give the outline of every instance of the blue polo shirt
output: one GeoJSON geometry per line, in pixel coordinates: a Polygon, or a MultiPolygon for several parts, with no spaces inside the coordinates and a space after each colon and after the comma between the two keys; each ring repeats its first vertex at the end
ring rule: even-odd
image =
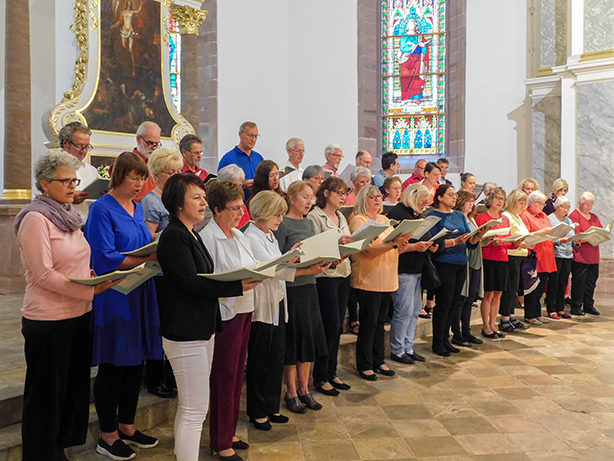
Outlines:
{"type": "Polygon", "coordinates": [[[258,165],[264,160],[263,156],[257,152],[253,150],[249,156],[237,146],[225,154],[220,161],[218,166],[218,170],[230,164],[235,164],[241,168],[242,168],[245,174],[246,180],[253,179],[258,165]]]}

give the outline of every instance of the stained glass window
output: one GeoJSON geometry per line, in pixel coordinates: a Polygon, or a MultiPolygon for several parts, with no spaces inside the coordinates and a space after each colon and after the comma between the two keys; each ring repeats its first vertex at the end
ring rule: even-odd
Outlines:
{"type": "Polygon", "coordinates": [[[181,36],[179,32],[179,23],[171,18],[169,20],[169,49],[170,71],[170,82],[172,99],[176,106],[179,113],[181,110],[181,100],[180,96],[181,92],[181,78],[180,74],[181,64],[181,36]]]}
{"type": "Polygon", "coordinates": [[[446,63],[446,0],[382,0],[382,43],[381,63],[382,83],[382,151],[392,150],[399,155],[413,156],[433,160],[445,154],[445,127],[446,103],[445,99],[446,63]]]}

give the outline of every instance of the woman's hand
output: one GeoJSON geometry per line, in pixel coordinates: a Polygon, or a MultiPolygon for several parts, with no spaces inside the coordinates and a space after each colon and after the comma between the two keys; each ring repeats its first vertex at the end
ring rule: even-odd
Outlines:
{"type": "Polygon", "coordinates": [[[396,237],[392,242],[393,244],[398,246],[400,247],[406,245],[409,241],[413,235],[413,232],[410,232],[406,234],[401,234],[396,237]]]}
{"type": "Polygon", "coordinates": [[[307,269],[309,275],[313,275],[322,273],[326,271],[331,265],[331,263],[321,262],[316,264],[315,264],[307,269]]]}
{"type": "Polygon", "coordinates": [[[414,243],[414,245],[415,250],[414,251],[420,252],[424,252],[428,249],[429,249],[433,246],[433,242],[427,241],[421,241],[414,243]]]}
{"type": "Polygon", "coordinates": [[[566,237],[560,239],[560,243],[564,243],[562,244],[568,243],[572,240],[570,239],[572,238],[566,237]]]}
{"type": "Polygon", "coordinates": [[[483,239],[485,234],[488,230],[485,228],[481,229],[474,237],[477,238],[478,241],[483,239]]]}
{"type": "Polygon", "coordinates": [[[354,242],[354,239],[350,236],[342,236],[341,238],[340,236],[338,243],[339,245],[343,245],[348,244],[354,242]]]}
{"type": "Polygon", "coordinates": [[[297,243],[293,246],[292,246],[291,250],[298,249],[302,246],[303,242],[302,241],[297,243]]]}
{"type": "Polygon", "coordinates": [[[538,231],[536,231],[536,233],[544,235],[548,235],[551,234],[552,230],[552,227],[546,227],[548,228],[544,228],[538,231]]]}
{"type": "Polygon", "coordinates": [[[150,256],[146,258],[146,261],[158,261],[157,256],[157,252],[155,252],[150,255],[150,256]]]}
{"type": "Polygon", "coordinates": [[[532,249],[532,247],[531,246],[527,244],[523,241],[517,246],[521,249],[532,249]]]}
{"type": "Polygon", "coordinates": [[[94,286],[94,293],[95,295],[99,294],[116,285],[122,282],[127,277],[123,277],[119,279],[114,281],[106,281],[101,283],[94,286]]]}
{"type": "Polygon", "coordinates": [[[257,286],[263,282],[259,281],[254,281],[252,278],[241,280],[243,292],[249,291],[257,286]]]}
{"type": "Polygon", "coordinates": [[[433,252],[432,253],[436,252],[439,246],[438,244],[434,244],[429,247],[429,251],[433,252]]]}

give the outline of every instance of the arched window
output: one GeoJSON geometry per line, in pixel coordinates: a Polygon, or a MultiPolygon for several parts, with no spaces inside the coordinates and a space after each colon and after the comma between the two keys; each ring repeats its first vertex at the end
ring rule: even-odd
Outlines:
{"type": "Polygon", "coordinates": [[[445,131],[446,125],[446,0],[383,0],[382,5],[381,73],[382,81],[382,151],[392,150],[400,155],[413,156],[430,160],[445,155],[446,137],[445,131]]]}
{"type": "Polygon", "coordinates": [[[181,36],[179,30],[179,23],[170,16],[169,23],[169,50],[170,72],[170,82],[172,99],[177,108],[177,112],[181,112],[181,77],[180,73],[181,65],[181,36]]]}

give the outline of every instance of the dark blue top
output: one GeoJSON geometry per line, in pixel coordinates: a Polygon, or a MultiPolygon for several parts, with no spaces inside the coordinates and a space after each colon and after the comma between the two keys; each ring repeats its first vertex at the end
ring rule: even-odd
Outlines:
{"type": "MultiPolygon", "coordinates": [[[[139,365],[146,359],[162,359],[161,337],[158,335],[159,325],[158,305],[153,278],[126,295],[111,289],[94,296],[92,314],[93,350],[92,365],[96,366],[102,363],[110,363],[117,366],[132,366],[139,365]]],[[[125,258],[120,252],[131,251],[151,243],[152,237],[144,222],[143,209],[139,203],[133,202],[135,209],[132,217],[111,194],[105,194],[90,206],[88,218],[85,228],[85,235],[91,247],[93,269],[99,275],[116,270],[125,258]]]]}
{"type": "MultiPolygon", "coordinates": [[[[445,213],[435,210],[428,214],[442,218],[430,231],[433,236],[444,228],[451,230],[458,229],[459,232],[448,238],[451,239],[465,234],[471,232],[466,220],[466,218],[462,212],[455,210],[450,213],[445,213]]],[[[449,248],[445,248],[445,241],[440,244],[438,249],[432,256],[434,261],[462,265],[466,265],[468,260],[467,253],[467,244],[463,243],[449,248]]],[[[475,245],[469,245],[469,247],[475,247],[475,245]]]]}
{"type": "Polygon", "coordinates": [[[235,148],[225,154],[220,161],[218,166],[218,170],[231,164],[235,164],[241,168],[242,168],[245,174],[246,180],[253,179],[258,165],[264,160],[262,155],[253,150],[249,156],[236,145],[235,148]]]}

